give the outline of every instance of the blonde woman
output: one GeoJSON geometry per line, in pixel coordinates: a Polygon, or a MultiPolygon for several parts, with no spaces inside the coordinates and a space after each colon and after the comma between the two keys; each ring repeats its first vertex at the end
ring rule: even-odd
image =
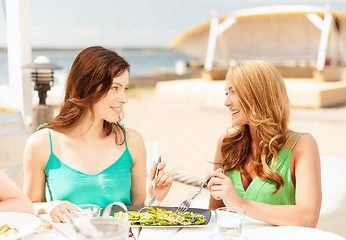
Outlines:
{"type": "Polygon", "coordinates": [[[1,171],[0,172],[0,212],[23,212],[33,214],[33,206],[31,202],[27,196],[16,186],[14,182],[12,182],[10,178],[1,171]]]}
{"type": "Polygon", "coordinates": [[[284,82],[278,70],[270,64],[262,61],[249,61],[230,68],[226,76],[226,99],[224,105],[230,110],[232,119],[232,127],[227,134],[221,136],[218,142],[215,158],[215,169],[223,166],[224,172],[214,171],[208,174],[207,179],[212,178],[209,183],[210,198],[209,209],[215,209],[222,206],[239,207],[245,209],[248,216],[275,225],[293,225],[311,227],[316,227],[319,216],[321,204],[321,182],[319,150],[315,140],[310,134],[296,132],[288,128],[290,113],[290,105],[284,82]]]}

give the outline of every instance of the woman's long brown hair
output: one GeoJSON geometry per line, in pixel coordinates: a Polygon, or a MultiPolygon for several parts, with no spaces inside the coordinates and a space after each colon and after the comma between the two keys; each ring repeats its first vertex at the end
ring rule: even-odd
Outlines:
{"type": "Polygon", "coordinates": [[[257,131],[261,139],[254,154],[251,150],[251,144],[252,140],[248,125],[238,127],[235,131],[226,135],[221,148],[222,158],[222,164],[225,168],[225,172],[234,169],[246,174],[245,167],[246,159],[252,154],[251,161],[257,176],[262,179],[274,181],[277,186],[274,194],[284,183],[283,179],[280,174],[275,171],[279,151],[284,145],[288,128],[290,109],[290,104],[284,82],[278,70],[270,64],[262,61],[249,61],[230,68],[226,76],[226,81],[230,82],[251,124],[257,127],[257,131]]]}
{"type": "MultiPolygon", "coordinates": [[[[92,46],[94,47],[89,47],[80,52],[73,63],[66,82],[66,88],[65,97],[61,107],[60,112],[49,124],[44,127],[56,130],[57,131],[62,131],[76,127],[84,116],[90,111],[92,112],[92,106],[100,100],[109,90],[112,84],[113,78],[121,76],[126,70],[130,71],[130,66],[127,61],[120,56],[115,52],[99,46],[92,46]]],[[[111,123],[104,120],[104,128],[107,135],[114,131],[116,138],[116,144],[122,145],[125,141],[124,134],[124,128],[117,123],[111,123]]]]}

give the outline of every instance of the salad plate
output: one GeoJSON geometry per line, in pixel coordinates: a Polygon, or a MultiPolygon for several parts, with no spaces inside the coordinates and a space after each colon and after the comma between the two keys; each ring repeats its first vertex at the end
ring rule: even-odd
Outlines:
{"type": "MultiPolygon", "coordinates": [[[[208,209],[192,208],[190,208],[186,211],[195,214],[203,215],[206,219],[205,223],[196,225],[147,225],[131,224],[131,227],[140,227],[159,228],[188,228],[205,227],[209,223],[211,216],[211,211],[208,209]]],[[[173,207],[157,206],[152,207],[155,209],[163,209],[163,210],[175,212],[178,207],[173,207]]],[[[137,211],[137,212],[143,207],[138,206],[127,206],[129,212],[130,211],[137,211]]],[[[112,212],[112,216],[117,211],[112,212]]]]}
{"type": "Polygon", "coordinates": [[[35,216],[30,214],[17,212],[1,212],[0,215],[0,227],[5,226],[3,225],[8,225],[9,229],[9,230],[2,234],[0,234],[0,240],[4,239],[5,240],[12,240],[21,238],[26,236],[33,232],[40,226],[41,220],[35,216]]]}

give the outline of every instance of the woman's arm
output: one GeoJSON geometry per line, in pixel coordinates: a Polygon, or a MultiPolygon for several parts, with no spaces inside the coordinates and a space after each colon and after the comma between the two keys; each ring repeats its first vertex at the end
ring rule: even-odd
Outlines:
{"type": "Polygon", "coordinates": [[[213,197],[224,202],[226,206],[231,206],[240,207],[246,209],[247,215],[256,219],[275,225],[291,225],[311,227],[316,227],[318,220],[322,198],[321,193],[321,185],[320,162],[318,147],[312,136],[308,135],[304,135],[300,139],[292,152],[292,156],[291,161],[294,161],[295,165],[296,197],[296,205],[272,205],[241,198],[236,192],[230,178],[216,170],[206,177],[214,177],[209,184],[209,188],[213,197]]]}
{"type": "Polygon", "coordinates": [[[146,167],[146,151],[144,142],[140,134],[132,130],[128,129],[129,133],[128,142],[129,149],[131,153],[134,162],[132,169],[132,204],[137,205],[143,202],[146,198],[149,199],[154,195],[154,191],[152,185],[153,180],[155,176],[156,168],[160,169],[157,177],[156,188],[156,201],[151,205],[159,205],[164,199],[168,193],[172,185],[173,181],[172,177],[164,171],[166,164],[165,162],[161,162],[158,166],[155,163],[147,176],[146,167]]]}
{"type": "Polygon", "coordinates": [[[45,175],[44,169],[49,157],[50,153],[50,149],[48,131],[43,129],[31,135],[28,139],[25,146],[24,153],[24,182],[23,187],[24,191],[33,203],[35,215],[49,213],[53,220],[57,222],[63,222],[65,221],[60,212],[68,213],[68,209],[74,208],[74,205],[68,202],[56,201],[46,202],[45,195],[45,190],[46,186],[45,175]]]}
{"type": "MultiPolygon", "coordinates": [[[[24,176],[24,182],[23,187],[24,191],[33,203],[38,202],[45,202],[45,175],[44,170],[45,164],[49,157],[49,139],[47,131],[41,130],[31,135],[28,139],[25,146],[23,158],[24,176]]],[[[39,209],[35,209],[36,214],[39,209]]]]}
{"type": "Polygon", "coordinates": [[[302,222],[315,227],[318,221],[320,213],[322,198],[321,175],[321,169],[320,156],[317,144],[314,138],[310,135],[307,134],[302,136],[292,151],[292,160],[294,161],[295,167],[294,166],[296,193],[296,206],[299,208],[298,213],[300,217],[302,222]]]}
{"type": "Polygon", "coordinates": [[[44,168],[49,158],[50,154],[50,149],[48,131],[44,129],[31,135],[27,140],[24,152],[24,191],[28,196],[33,203],[34,209],[34,213],[37,215],[42,214],[49,213],[52,219],[56,222],[67,222],[63,215],[64,212],[68,216],[70,213],[70,209],[76,209],[76,206],[71,203],[67,201],[54,201],[46,202],[45,195],[46,184],[44,168]]]}
{"type": "Polygon", "coordinates": [[[133,159],[133,165],[131,171],[131,188],[132,198],[131,200],[133,205],[137,205],[145,201],[146,195],[146,151],[144,142],[142,136],[137,132],[133,130],[127,128],[126,131],[127,135],[128,147],[130,152],[133,159]]]}
{"type": "MultiPolygon", "coordinates": [[[[222,160],[221,155],[221,148],[223,141],[224,138],[226,134],[223,134],[218,140],[216,150],[214,162],[214,171],[222,167],[221,160],[222,160]]],[[[209,209],[214,210],[220,207],[224,207],[225,206],[222,200],[216,200],[215,197],[214,199],[210,193],[209,208],[209,209]]]]}
{"type": "Polygon", "coordinates": [[[20,212],[24,212],[28,213],[33,214],[33,207],[31,202],[25,194],[12,182],[10,178],[0,171],[0,212],[7,211],[20,212]]]}

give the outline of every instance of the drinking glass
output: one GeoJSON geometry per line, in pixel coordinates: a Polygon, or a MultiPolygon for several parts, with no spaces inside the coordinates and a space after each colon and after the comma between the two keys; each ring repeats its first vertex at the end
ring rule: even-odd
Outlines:
{"type": "Polygon", "coordinates": [[[80,205],[76,205],[82,210],[80,211],[73,210],[72,209],[71,214],[73,218],[77,218],[82,216],[91,217],[96,217],[99,215],[100,211],[101,208],[97,205],[93,204],[82,204],[80,205]]]}
{"type": "Polygon", "coordinates": [[[129,222],[125,219],[123,219],[112,217],[98,217],[90,219],[91,224],[95,227],[99,234],[99,237],[94,239],[111,240],[127,240],[129,235],[129,230],[130,226],[129,222]]]}
{"type": "Polygon", "coordinates": [[[126,207],[123,203],[119,202],[115,202],[108,205],[103,211],[102,217],[99,215],[100,211],[97,211],[97,216],[93,217],[89,217],[85,214],[77,218],[74,218],[73,224],[75,229],[77,233],[77,239],[80,240],[127,240],[129,235],[130,225],[128,217],[128,212],[126,207]],[[121,215],[121,217],[114,217],[112,211],[113,204],[119,206],[123,209],[124,214],[121,215]]]}
{"type": "Polygon", "coordinates": [[[246,214],[246,210],[242,209],[243,208],[231,207],[222,207],[215,210],[215,214],[219,231],[219,232],[223,239],[230,240],[236,239],[240,239],[241,234],[246,214]]]}

